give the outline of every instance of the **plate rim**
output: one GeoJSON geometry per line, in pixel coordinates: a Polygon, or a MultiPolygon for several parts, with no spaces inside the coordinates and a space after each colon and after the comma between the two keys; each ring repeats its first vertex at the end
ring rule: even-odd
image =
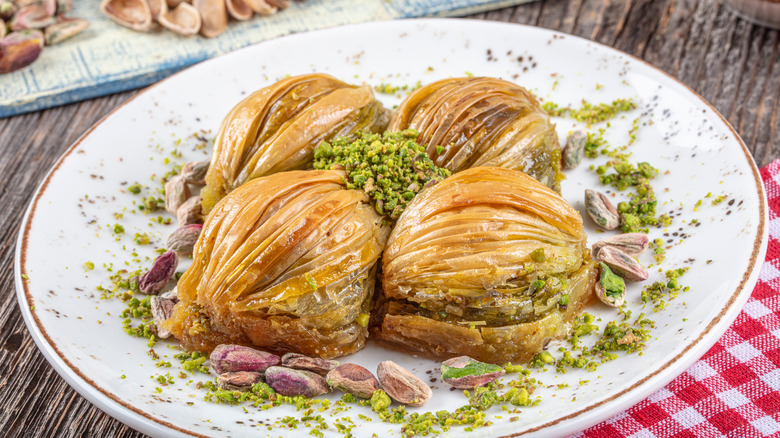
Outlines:
{"type": "Polygon", "coordinates": [[[718,341],[741,311],[749,297],[758,277],[768,243],[768,217],[767,198],[758,166],[743,140],[726,118],[710,103],[685,83],[663,70],[638,57],[602,43],[561,31],[524,24],[459,18],[418,18],[353,24],[290,35],[262,42],[214,57],[189,67],[145,88],[113,109],[88,129],[66,150],[60,155],[39,184],[26,209],[18,235],[14,259],[14,277],[17,299],[24,321],[36,345],[52,367],[69,385],[96,407],[128,426],[146,433],[158,433],[177,432],[184,435],[207,438],[208,436],[195,431],[186,429],[154,416],[118,397],[89,378],[65,356],[43,326],[34,309],[34,299],[21,275],[25,272],[27,249],[32,219],[39,201],[53,176],[63,163],[94,130],[131,102],[162,84],[191,69],[258,46],[314,34],[335,32],[375,25],[391,26],[415,24],[419,25],[448,23],[452,25],[486,25],[505,27],[522,27],[529,31],[562,35],[595,45],[642,63],[683,87],[717,115],[738,142],[750,168],[759,199],[759,221],[748,265],[739,283],[721,311],[707,324],[696,338],[691,341],[677,354],[640,380],[600,401],[585,406],[573,412],[527,429],[501,437],[508,438],[529,434],[553,427],[562,427],[564,433],[587,428],[633,406],[684,372],[718,341]],[[613,403],[622,397],[624,401],[607,408],[591,418],[585,414],[606,404],[613,403]],[[579,417],[575,428],[559,424],[579,417]],[[681,362],[680,371],[669,373],[669,368],[681,362]],[[640,388],[653,378],[660,379],[652,385],[640,388]],[[141,416],[134,418],[128,411],[141,416]]]}

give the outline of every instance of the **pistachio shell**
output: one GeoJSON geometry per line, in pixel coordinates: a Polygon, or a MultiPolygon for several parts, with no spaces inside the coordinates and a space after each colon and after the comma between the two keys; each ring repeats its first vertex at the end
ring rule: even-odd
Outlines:
{"type": "Polygon", "coordinates": [[[228,18],[226,5],[224,0],[193,0],[193,5],[201,15],[202,25],[201,23],[200,34],[205,37],[210,38],[220,35],[227,27],[227,22],[228,18]]]}
{"type": "Polygon", "coordinates": [[[45,41],[47,45],[51,45],[56,44],[72,37],[78,34],[87,28],[89,25],[88,21],[80,18],[71,18],[49,26],[44,30],[45,41]]]}
{"type": "Polygon", "coordinates": [[[166,0],[166,2],[169,8],[172,9],[178,6],[179,4],[184,3],[193,3],[189,0],[166,0]]]}
{"type": "Polygon", "coordinates": [[[159,20],[160,16],[164,15],[164,14],[168,13],[168,3],[164,0],[147,0],[153,18],[159,20]]]}
{"type": "Polygon", "coordinates": [[[41,0],[40,4],[45,10],[48,15],[54,17],[57,13],[57,0],[41,0]]]}
{"type": "Polygon", "coordinates": [[[0,39],[0,73],[8,73],[22,68],[32,63],[40,54],[43,48],[44,42],[44,37],[42,32],[38,30],[22,30],[24,31],[13,32],[0,39]]]}
{"type": "Polygon", "coordinates": [[[265,0],[244,0],[247,5],[256,13],[264,16],[268,16],[273,14],[277,12],[278,8],[270,4],[265,0]]]}
{"type": "Polygon", "coordinates": [[[181,3],[174,9],[158,17],[158,22],[164,27],[174,32],[184,36],[191,36],[196,34],[200,31],[202,23],[201,17],[197,10],[191,5],[187,3],[181,3]]]}
{"type": "Polygon", "coordinates": [[[273,6],[278,8],[281,9],[286,9],[290,4],[290,0],[267,0],[267,2],[273,6]]]}
{"type": "Polygon", "coordinates": [[[103,0],[101,4],[101,10],[113,21],[121,25],[137,31],[148,31],[152,25],[152,12],[146,0],[103,0]]]}
{"type": "Polygon", "coordinates": [[[12,31],[16,31],[28,29],[42,29],[57,22],[53,15],[48,13],[45,7],[41,5],[34,4],[19,9],[10,20],[9,24],[12,31]]]}
{"type": "Polygon", "coordinates": [[[254,15],[254,11],[245,0],[225,0],[226,6],[228,12],[231,17],[237,20],[242,21],[246,20],[250,18],[254,15]]]}

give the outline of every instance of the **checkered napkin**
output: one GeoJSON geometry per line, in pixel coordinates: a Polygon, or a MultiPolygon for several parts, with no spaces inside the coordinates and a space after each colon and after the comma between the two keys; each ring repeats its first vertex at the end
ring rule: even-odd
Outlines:
{"type": "Polygon", "coordinates": [[[780,437],[780,293],[780,215],[780,159],[761,169],[769,204],[769,241],[767,255],[757,283],[745,307],[728,330],[706,354],[685,372],[665,387],[626,411],[612,418],[573,436],[586,438],[645,437],[780,437]]]}

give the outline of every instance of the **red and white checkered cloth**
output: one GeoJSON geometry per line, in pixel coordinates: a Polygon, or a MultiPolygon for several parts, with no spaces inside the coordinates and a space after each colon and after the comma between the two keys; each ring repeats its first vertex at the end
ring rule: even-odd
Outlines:
{"type": "Polygon", "coordinates": [[[643,437],[780,437],[780,159],[761,169],[769,206],[769,240],[766,258],[757,284],[744,308],[729,329],[705,355],[685,372],[665,387],[626,411],[574,436],[588,438],[643,437]]]}

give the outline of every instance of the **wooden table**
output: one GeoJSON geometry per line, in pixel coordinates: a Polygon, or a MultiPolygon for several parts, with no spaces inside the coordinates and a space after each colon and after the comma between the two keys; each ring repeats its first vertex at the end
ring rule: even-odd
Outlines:
{"type": "MultiPolygon", "coordinates": [[[[780,156],[780,118],[778,113],[780,92],[780,32],[759,27],[740,19],[718,0],[547,0],[469,17],[473,18],[530,24],[574,34],[606,44],[639,57],[677,77],[713,104],[739,132],[761,167],[780,156]]],[[[49,365],[33,343],[19,311],[13,283],[13,258],[17,235],[24,211],[36,187],[62,152],[93,124],[138,91],[130,91],[93,100],[0,120],[0,219],[8,228],[0,233],[2,252],[0,263],[0,402],[0,436],[59,436],[134,437],[142,435],[100,411],[69,387],[49,365]]]]}

